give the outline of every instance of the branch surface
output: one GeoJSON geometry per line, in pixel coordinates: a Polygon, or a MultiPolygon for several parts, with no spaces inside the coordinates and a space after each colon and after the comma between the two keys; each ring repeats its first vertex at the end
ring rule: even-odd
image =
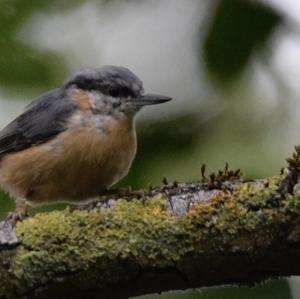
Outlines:
{"type": "Polygon", "coordinates": [[[300,186],[299,182],[300,166],[300,149],[296,148],[296,152],[292,158],[288,160],[289,165],[279,176],[247,182],[242,180],[238,171],[229,171],[227,166],[223,171],[195,183],[166,183],[163,187],[150,189],[142,194],[134,193],[125,195],[120,198],[108,195],[80,209],[70,209],[39,214],[22,222],[18,222],[16,228],[9,222],[0,222],[0,298],[64,298],[64,296],[76,298],[113,298],[122,299],[137,295],[169,290],[228,284],[249,284],[270,278],[300,274],[300,186]]]}

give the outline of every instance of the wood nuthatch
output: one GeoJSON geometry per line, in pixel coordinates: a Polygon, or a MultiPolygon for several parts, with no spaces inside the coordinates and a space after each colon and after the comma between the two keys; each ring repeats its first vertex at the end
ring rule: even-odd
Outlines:
{"type": "Polygon", "coordinates": [[[77,202],[94,197],[102,193],[127,174],[136,153],[136,136],[134,122],[134,116],[144,106],[168,102],[171,98],[159,95],[145,94],[141,80],[127,68],[114,66],[105,66],[98,69],[86,69],[78,72],[57,89],[47,92],[36,99],[28,106],[24,112],[4,128],[0,133],[0,186],[17,200],[18,214],[25,213],[24,202],[35,205],[57,201],[66,201],[77,202]]]}

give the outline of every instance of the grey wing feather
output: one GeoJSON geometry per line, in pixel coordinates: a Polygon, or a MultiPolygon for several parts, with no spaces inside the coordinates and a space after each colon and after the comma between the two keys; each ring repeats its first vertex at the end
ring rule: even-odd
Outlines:
{"type": "Polygon", "coordinates": [[[42,95],[32,102],[27,108],[24,113],[19,116],[4,128],[0,133],[0,155],[10,152],[14,152],[22,150],[37,144],[42,143],[52,138],[64,130],[69,116],[75,111],[76,107],[64,89],[57,89],[42,95]]]}

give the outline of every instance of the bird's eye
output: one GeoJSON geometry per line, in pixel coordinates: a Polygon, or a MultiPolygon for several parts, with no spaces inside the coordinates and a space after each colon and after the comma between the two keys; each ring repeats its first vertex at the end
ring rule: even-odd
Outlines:
{"type": "Polygon", "coordinates": [[[110,89],[109,92],[110,96],[115,97],[119,97],[120,95],[120,93],[118,89],[114,88],[110,89]]]}
{"type": "Polygon", "coordinates": [[[113,97],[126,98],[126,97],[133,96],[132,90],[131,92],[128,88],[124,87],[111,87],[109,90],[109,95],[113,97]]]}

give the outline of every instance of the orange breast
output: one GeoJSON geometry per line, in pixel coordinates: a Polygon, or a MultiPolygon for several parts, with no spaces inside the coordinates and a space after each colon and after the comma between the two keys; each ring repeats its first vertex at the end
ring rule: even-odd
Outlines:
{"type": "Polygon", "coordinates": [[[48,143],[36,146],[19,152],[6,155],[1,162],[0,169],[0,184],[15,197],[25,198],[33,204],[41,204],[45,202],[61,200],[72,201],[78,201],[96,196],[127,174],[133,160],[136,150],[136,137],[132,119],[124,118],[125,119],[114,120],[106,129],[105,134],[94,128],[88,127],[74,128],[60,134],[54,139],[48,143]]]}

